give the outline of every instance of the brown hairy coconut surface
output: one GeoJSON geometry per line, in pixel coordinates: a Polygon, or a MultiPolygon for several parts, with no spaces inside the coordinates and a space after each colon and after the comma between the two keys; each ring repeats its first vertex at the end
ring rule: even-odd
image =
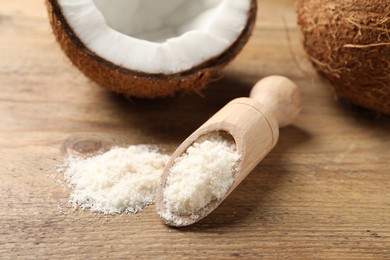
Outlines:
{"type": "Polygon", "coordinates": [[[101,86],[130,97],[147,98],[153,98],[173,95],[177,92],[196,92],[203,88],[208,82],[240,52],[248,40],[252,32],[256,19],[257,4],[256,0],[251,0],[251,7],[246,26],[237,40],[230,47],[217,57],[211,59],[189,70],[174,74],[152,74],[139,71],[130,70],[116,65],[100,57],[88,49],[79,39],[67,22],[62,12],[57,0],[46,0],[46,4],[48,11],[50,22],[55,36],[62,49],[74,65],[89,78],[101,86]]]}
{"type": "Polygon", "coordinates": [[[390,115],[390,0],[297,0],[298,24],[300,25],[303,36],[304,47],[312,63],[318,72],[330,81],[338,94],[348,99],[353,103],[377,112],[390,115]]]}

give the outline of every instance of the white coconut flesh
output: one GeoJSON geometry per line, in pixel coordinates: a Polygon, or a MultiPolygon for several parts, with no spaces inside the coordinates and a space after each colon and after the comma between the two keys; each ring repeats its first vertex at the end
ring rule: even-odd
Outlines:
{"type": "Polygon", "coordinates": [[[57,0],[67,22],[82,43],[94,53],[112,63],[131,70],[149,73],[175,74],[191,69],[202,63],[220,55],[235,43],[246,26],[251,5],[251,0],[76,0],[57,0]]]}

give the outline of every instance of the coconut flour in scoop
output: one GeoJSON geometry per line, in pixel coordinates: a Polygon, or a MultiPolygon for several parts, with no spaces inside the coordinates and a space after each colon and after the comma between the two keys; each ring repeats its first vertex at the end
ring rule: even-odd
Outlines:
{"type": "Polygon", "coordinates": [[[227,139],[217,132],[214,132],[201,137],[188,148],[185,153],[176,159],[168,174],[166,184],[163,193],[163,201],[167,210],[163,218],[174,222],[178,220],[173,215],[188,216],[195,219],[199,218],[199,213],[207,209],[210,202],[221,199],[225,196],[233,184],[234,180],[234,173],[240,159],[240,155],[237,151],[235,141],[227,139]]]}

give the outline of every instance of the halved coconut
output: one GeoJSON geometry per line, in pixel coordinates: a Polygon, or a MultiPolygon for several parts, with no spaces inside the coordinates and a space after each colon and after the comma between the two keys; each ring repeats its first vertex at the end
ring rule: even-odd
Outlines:
{"type": "Polygon", "coordinates": [[[237,55],[249,38],[256,19],[256,0],[76,0],[46,0],[50,19],[54,33],[63,50],[73,63],[87,76],[100,85],[120,93],[130,96],[152,98],[171,95],[178,91],[191,91],[201,89],[214,74],[222,68],[237,55]]]}

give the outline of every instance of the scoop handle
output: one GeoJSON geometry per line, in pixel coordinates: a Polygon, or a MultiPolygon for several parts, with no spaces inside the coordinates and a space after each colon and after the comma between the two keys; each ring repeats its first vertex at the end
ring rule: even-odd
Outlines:
{"type": "Polygon", "coordinates": [[[300,112],[301,108],[301,98],[299,90],[295,83],[285,77],[275,75],[266,77],[259,81],[252,89],[250,93],[250,97],[260,104],[274,116],[278,123],[279,127],[284,127],[292,123],[298,116],[300,112]]]}

